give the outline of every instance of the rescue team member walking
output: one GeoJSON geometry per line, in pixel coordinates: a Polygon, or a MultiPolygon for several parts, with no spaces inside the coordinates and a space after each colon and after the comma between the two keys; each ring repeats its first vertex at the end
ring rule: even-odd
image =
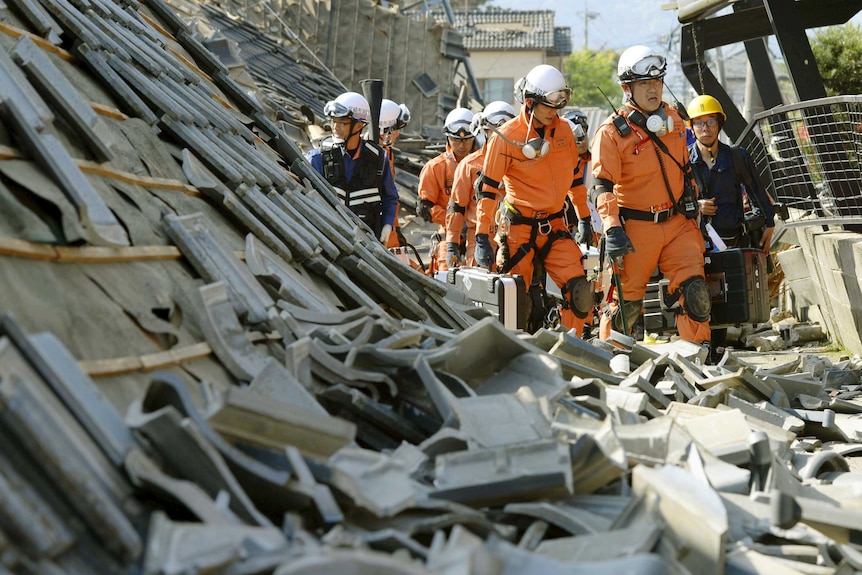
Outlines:
{"type": "Polygon", "coordinates": [[[685,126],[678,112],[662,100],[666,60],[646,46],[639,45],[626,49],[619,58],[617,74],[624,96],[623,107],[604,121],[593,136],[592,153],[594,183],[591,194],[603,224],[606,255],[619,264],[624,309],[620,310],[618,292],[600,320],[600,339],[608,340],[612,329],[630,335],[642,308],[647,284],[657,265],[669,281],[669,290],[678,300],[677,330],[682,339],[697,343],[710,341],[709,322],[711,307],[709,290],[704,277],[704,241],[696,221],[697,211],[696,190],[691,180],[685,126]]]}
{"type": "MultiPolygon", "coordinates": [[[[446,261],[449,268],[459,265],[460,232],[466,223],[468,229],[465,261],[468,266],[476,265],[474,254],[475,249],[476,215],[475,183],[483,168],[486,146],[477,143],[481,147],[464,158],[455,169],[453,185],[446,216],[446,261]]],[[[502,101],[495,101],[490,103],[479,113],[474,116],[471,128],[477,142],[486,141],[493,129],[501,126],[507,121],[515,117],[515,111],[509,103],[502,101]]],[[[492,211],[496,212],[496,202],[494,202],[492,211]]]]}
{"type": "MultiPolygon", "coordinates": [[[[523,106],[518,117],[496,129],[488,141],[483,170],[478,191],[481,197],[480,203],[496,199],[500,183],[504,189],[504,197],[497,212],[497,241],[499,245],[496,260],[497,272],[521,274],[529,284],[533,276],[535,258],[543,262],[545,270],[561,291],[579,321],[583,322],[591,308],[593,299],[592,287],[586,280],[579,247],[570,234],[565,217],[565,199],[571,188],[574,171],[580,159],[572,130],[557,114],[568,104],[571,93],[561,72],[550,65],[538,65],[516,84],[515,96],[523,106]]],[[[493,256],[488,235],[493,214],[481,205],[478,211],[476,260],[481,266],[490,268],[493,256]]]]}
{"type": "Polygon", "coordinates": [[[696,141],[689,148],[693,172],[700,191],[699,203],[704,222],[711,225],[727,247],[756,247],[768,253],[775,228],[773,206],[758,180],[748,153],[744,148],[734,148],[717,140],[726,118],[720,103],[713,96],[701,95],[692,100],[687,109],[696,141]],[[746,213],[753,215],[746,220],[746,213]]]}
{"type": "MultiPolygon", "coordinates": [[[[405,104],[400,104],[388,99],[382,99],[379,121],[379,143],[386,152],[394,181],[395,181],[394,150],[394,145],[400,135],[400,131],[409,123],[411,116],[409,109],[405,104]]],[[[393,224],[393,229],[386,243],[386,248],[403,247],[406,242],[400,232],[398,218],[399,206],[397,202],[393,224]]]]}
{"type": "Polygon", "coordinates": [[[455,168],[475,147],[475,138],[470,129],[474,114],[466,108],[455,108],[446,117],[443,128],[447,142],[445,151],[428,161],[421,169],[419,179],[417,215],[425,221],[438,224],[430,266],[432,275],[435,271],[448,269],[446,262],[446,214],[453,185],[455,168]]]}
{"type": "Polygon", "coordinates": [[[388,240],[394,224],[398,194],[386,152],[379,144],[362,139],[361,133],[370,120],[370,107],[364,96],[355,92],[346,92],[324,105],[324,112],[331,124],[333,137],[323,143],[321,147],[310,150],[306,156],[311,165],[333,185],[340,200],[365,223],[371,228],[375,236],[385,244],[388,240]]]}

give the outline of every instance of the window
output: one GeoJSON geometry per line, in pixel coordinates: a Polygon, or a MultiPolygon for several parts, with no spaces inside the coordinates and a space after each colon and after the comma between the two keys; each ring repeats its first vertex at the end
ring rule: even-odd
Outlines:
{"type": "Polygon", "coordinates": [[[482,96],[485,103],[499,100],[511,103],[513,100],[514,80],[511,78],[488,78],[479,80],[479,84],[482,91],[482,96]]]}

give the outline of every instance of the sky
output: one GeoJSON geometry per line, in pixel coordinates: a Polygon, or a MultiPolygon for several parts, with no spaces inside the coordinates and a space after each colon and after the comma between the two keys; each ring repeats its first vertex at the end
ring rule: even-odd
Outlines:
{"type": "MultiPolygon", "coordinates": [[[[661,5],[670,3],[670,0],[534,0],[527,5],[523,0],[491,0],[490,4],[504,8],[523,10],[552,10],[556,12],[555,26],[567,26],[571,28],[573,48],[580,49],[584,43],[585,29],[589,48],[596,49],[605,48],[620,52],[631,45],[645,44],[658,50],[666,48],[670,37],[680,31],[676,10],[662,10],[661,5]]],[[[853,18],[852,22],[862,25],[862,12],[853,18]]],[[[450,0],[456,10],[459,0],[450,0]]]]}

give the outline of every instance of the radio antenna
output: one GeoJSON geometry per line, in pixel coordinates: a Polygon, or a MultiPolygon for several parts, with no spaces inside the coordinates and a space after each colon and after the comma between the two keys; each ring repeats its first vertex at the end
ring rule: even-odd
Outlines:
{"type": "Polygon", "coordinates": [[[631,133],[631,126],[629,126],[628,121],[625,117],[619,114],[616,108],[612,103],[610,99],[600,86],[596,85],[596,87],[605,98],[613,111],[613,123],[621,137],[624,137],[631,133]]]}

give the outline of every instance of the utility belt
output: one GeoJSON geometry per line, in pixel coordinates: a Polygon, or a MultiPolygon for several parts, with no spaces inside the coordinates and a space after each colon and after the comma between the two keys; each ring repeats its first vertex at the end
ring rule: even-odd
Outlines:
{"type": "Polygon", "coordinates": [[[619,211],[620,216],[624,219],[628,219],[644,221],[651,221],[655,223],[660,223],[666,221],[678,212],[673,205],[668,203],[651,206],[649,210],[638,210],[626,207],[620,206],[619,211]]]}
{"type": "Polygon", "coordinates": [[[552,230],[552,226],[551,221],[565,216],[565,207],[556,213],[550,214],[545,211],[537,211],[533,213],[531,217],[524,216],[517,208],[504,199],[501,203],[495,218],[498,228],[499,233],[504,234],[508,232],[509,226],[514,225],[529,225],[536,228],[541,235],[548,235],[552,230]]]}

